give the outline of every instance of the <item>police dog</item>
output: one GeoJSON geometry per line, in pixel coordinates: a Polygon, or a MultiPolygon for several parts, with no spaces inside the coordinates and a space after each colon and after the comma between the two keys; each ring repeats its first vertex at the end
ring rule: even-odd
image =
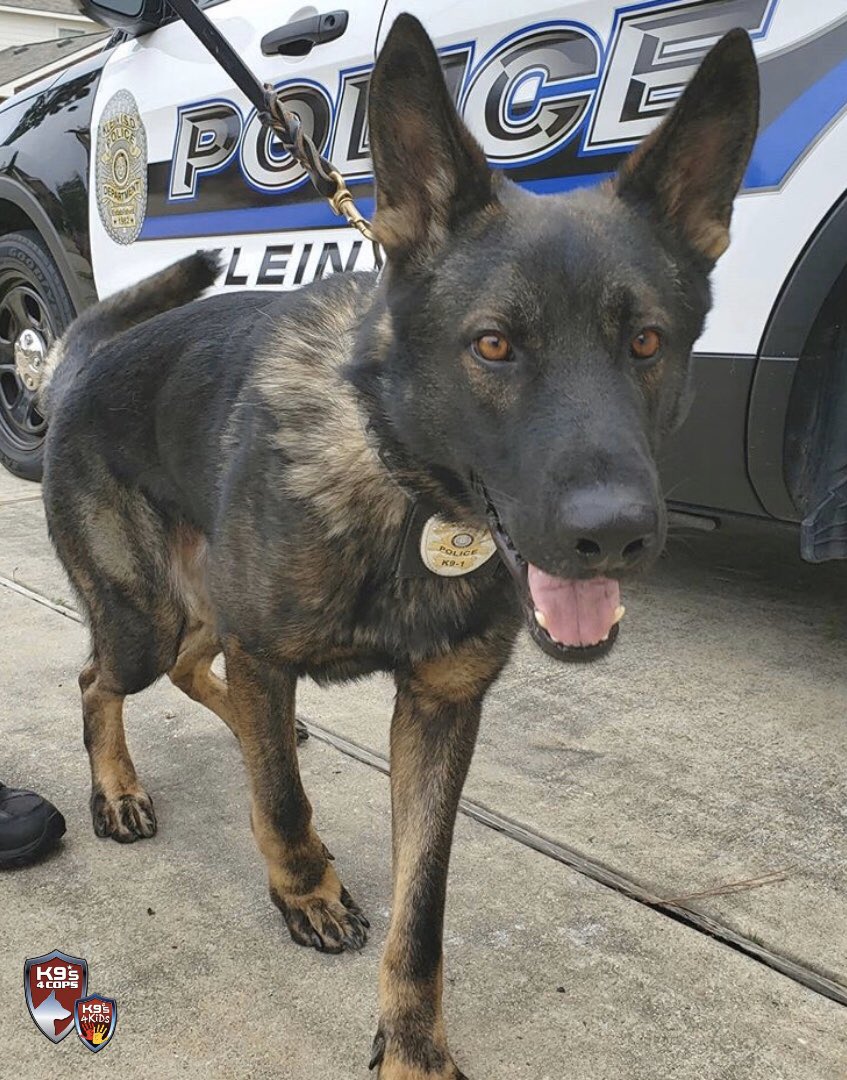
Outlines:
{"type": "Polygon", "coordinates": [[[295,942],[331,953],[362,947],[368,923],[330,862],[299,778],[296,749],[295,685],[302,675],[324,682],[387,670],[397,681],[391,740],[393,910],[380,978],[380,1013],[372,1060],[383,1080],[461,1077],[447,1046],[441,1007],[443,909],[454,819],[477,733],[483,696],[503,667],[522,622],[540,648],[560,660],[594,659],[612,649],[621,615],[621,582],[652,564],[663,545],[666,518],[654,459],[659,442],[685,411],[689,354],[710,304],[709,273],[728,243],[732,205],[749,157],[757,123],[757,71],[748,35],[733,30],[714,47],[670,114],[604,186],[557,197],[531,194],[489,169],[481,149],[457,115],[431,43],[417,20],[404,15],[395,22],[373,72],[368,119],[377,189],[375,230],[387,254],[387,272],[337,275],[296,292],[200,296],[217,275],[216,257],[199,253],[85,312],[53,350],[41,394],[50,419],[44,492],[51,537],[86,610],[92,657],[80,676],[94,831],[124,843],[154,834],[156,817],[127,750],[122,721],[123,700],[163,676],[218,714],[238,737],[251,785],[253,834],[267,863],[270,892],[295,942]],[[406,570],[421,541],[420,508],[460,527],[432,564],[406,570]],[[220,650],[225,655],[225,681],[210,666],[220,650]],[[498,554],[483,561],[491,535],[498,554]]]}

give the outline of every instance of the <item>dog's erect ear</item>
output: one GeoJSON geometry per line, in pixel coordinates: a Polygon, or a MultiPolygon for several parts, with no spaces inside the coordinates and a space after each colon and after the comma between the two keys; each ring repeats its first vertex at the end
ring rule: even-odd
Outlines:
{"type": "Polygon", "coordinates": [[[744,30],[736,29],[726,34],[708,53],[669,116],[633,152],[623,164],[614,184],[620,198],[646,211],[662,226],[669,228],[707,261],[714,263],[727,248],[733,201],[743,178],[755,138],[758,121],[759,86],[758,73],[750,38],[744,30]]]}
{"type": "Polygon", "coordinates": [[[493,203],[492,177],[482,150],[458,116],[447,89],[435,49],[419,21],[406,13],[395,20],[375,65],[369,89],[369,131],[377,194],[374,230],[392,261],[421,260],[439,248],[449,233],[469,215],[493,203]]]}

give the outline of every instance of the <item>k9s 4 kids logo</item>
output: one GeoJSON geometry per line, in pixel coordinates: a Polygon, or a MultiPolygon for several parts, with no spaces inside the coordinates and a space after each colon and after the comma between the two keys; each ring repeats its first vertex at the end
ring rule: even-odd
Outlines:
{"type": "Polygon", "coordinates": [[[88,965],[86,960],[55,950],[49,954],[24,960],[24,994],[30,1015],[38,1028],[51,1042],[60,1043],[75,1027],[80,1039],[91,1051],[96,1052],[106,1046],[111,1039],[117,1022],[117,1008],[115,1000],[95,994],[86,995],[88,984],[88,965]]]}
{"type": "Polygon", "coordinates": [[[115,1000],[95,995],[91,995],[74,1002],[74,1022],[78,1035],[85,1045],[93,1052],[99,1051],[110,1041],[117,1022],[117,1009],[115,1000]]]}

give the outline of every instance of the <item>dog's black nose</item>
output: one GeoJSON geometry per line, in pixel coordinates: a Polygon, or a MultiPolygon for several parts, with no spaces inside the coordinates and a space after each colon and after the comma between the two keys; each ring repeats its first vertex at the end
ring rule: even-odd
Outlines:
{"type": "Polygon", "coordinates": [[[570,493],[560,509],[564,537],[560,535],[560,543],[577,566],[585,570],[599,570],[609,572],[635,569],[654,558],[660,542],[660,518],[657,504],[641,489],[612,486],[593,486],[570,493]]]}

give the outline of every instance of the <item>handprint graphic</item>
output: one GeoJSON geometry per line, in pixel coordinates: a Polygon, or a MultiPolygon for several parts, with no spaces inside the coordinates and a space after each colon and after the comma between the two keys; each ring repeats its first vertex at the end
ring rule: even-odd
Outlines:
{"type": "Polygon", "coordinates": [[[82,1025],[84,1034],[87,1040],[91,1042],[93,1046],[99,1046],[107,1038],[108,1032],[108,1025],[105,1023],[100,1023],[94,1024],[91,1023],[82,1025]]]}

